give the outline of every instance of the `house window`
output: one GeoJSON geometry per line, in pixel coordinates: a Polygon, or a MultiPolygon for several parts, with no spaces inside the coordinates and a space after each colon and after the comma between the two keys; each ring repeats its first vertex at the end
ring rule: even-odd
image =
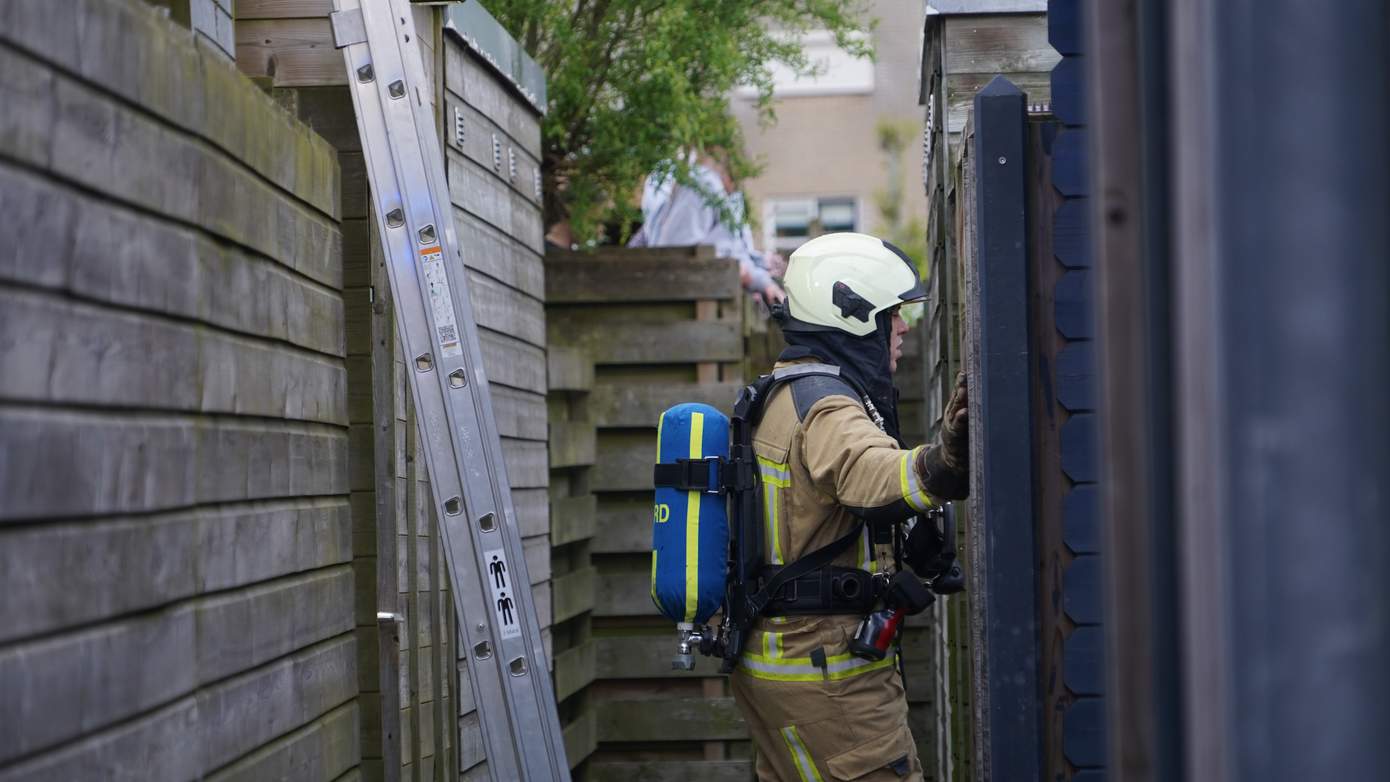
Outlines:
{"type": "Polygon", "coordinates": [[[771,199],[766,202],[763,223],[763,247],[785,255],[793,251],[807,240],[825,233],[852,231],[857,231],[859,211],[856,198],[837,196],[787,199],[771,199]]]}
{"type": "MultiPolygon", "coordinates": [[[[828,30],[814,30],[801,35],[798,40],[813,72],[809,75],[799,76],[791,69],[780,63],[772,63],[768,65],[774,86],[774,97],[811,96],[872,93],[874,86],[874,63],[870,58],[855,58],[836,44],[834,37],[828,30]]],[[[739,98],[756,98],[756,88],[745,86],[735,90],[739,98]]],[[[865,40],[868,36],[864,33],[851,33],[856,40],[865,40]]]]}

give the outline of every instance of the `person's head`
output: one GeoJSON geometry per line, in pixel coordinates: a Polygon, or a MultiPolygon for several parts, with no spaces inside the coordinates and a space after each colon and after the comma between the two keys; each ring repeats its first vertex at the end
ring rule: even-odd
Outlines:
{"type": "Polygon", "coordinates": [[[784,280],[787,299],[781,323],[784,332],[790,334],[798,332],[841,332],[853,338],[869,338],[875,334],[882,343],[889,373],[895,371],[901,354],[903,338],[909,328],[899,312],[901,305],[925,299],[926,290],[910,259],[897,247],[873,236],[855,233],[832,233],[807,241],[790,256],[784,280]]]}

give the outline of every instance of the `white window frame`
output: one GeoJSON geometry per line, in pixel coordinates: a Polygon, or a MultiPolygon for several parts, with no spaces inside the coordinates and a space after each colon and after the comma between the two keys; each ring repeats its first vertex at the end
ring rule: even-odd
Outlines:
{"type": "MultiPolygon", "coordinates": [[[[873,93],[875,85],[875,62],[869,58],[855,58],[836,44],[833,34],[826,30],[812,30],[798,37],[808,60],[816,70],[810,76],[799,76],[783,63],[768,64],[774,86],[773,97],[801,97],[873,93]]],[[[757,98],[757,89],[751,86],[741,86],[735,90],[735,96],[745,99],[757,98]]],[[[862,41],[868,39],[868,33],[854,31],[849,37],[862,41]]]]}
{"type": "Polygon", "coordinates": [[[840,193],[827,193],[812,195],[791,195],[769,196],[762,199],[761,246],[764,252],[775,252],[787,256],[811,237],[787,237],[779,239],[776,235],[776,225],[775,218],[778,205],[802,203],[811,205],[814,216],[819,216],[822,201],[849,201],[853,203],[855,219],[852,230],[863,233],[864,209],[863,199],[859,196],[840,193]]]}

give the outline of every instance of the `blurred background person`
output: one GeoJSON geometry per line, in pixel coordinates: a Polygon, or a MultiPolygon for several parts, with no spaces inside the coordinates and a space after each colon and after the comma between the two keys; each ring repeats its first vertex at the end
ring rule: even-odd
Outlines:
{"type": "Polygon", "coordinates": [[[719,256],[738,261],[742,286],[768,306],[785,300],[785,292],[774,278],[785,269],[785,260],[777,254],[765,254],[755,249],[744,197],[737,189],[727,166],[714,155],[705,153],[690,165],[691,184],[680,183],[673,171],[657,171],[648,175],[645,181],[641,204],[643,224],[628,243],[632,247],[650,247],[712,245],[719,256]]]}

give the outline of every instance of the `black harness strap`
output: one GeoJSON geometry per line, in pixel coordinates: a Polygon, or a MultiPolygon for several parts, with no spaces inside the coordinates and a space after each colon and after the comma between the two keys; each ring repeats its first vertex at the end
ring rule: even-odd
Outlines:
{"type": "Polygon", "coordinates": [[[860,521],[850,532],[827,545],[802,557],[795,562],[781,569],[763,584],[757,592],[749,596],[748,600],[753,616],[760,615],[769,603],[785,585],[801,577],[830,565],[837,556],[853,544],[862,531],[864,524],[860,521]]]}

